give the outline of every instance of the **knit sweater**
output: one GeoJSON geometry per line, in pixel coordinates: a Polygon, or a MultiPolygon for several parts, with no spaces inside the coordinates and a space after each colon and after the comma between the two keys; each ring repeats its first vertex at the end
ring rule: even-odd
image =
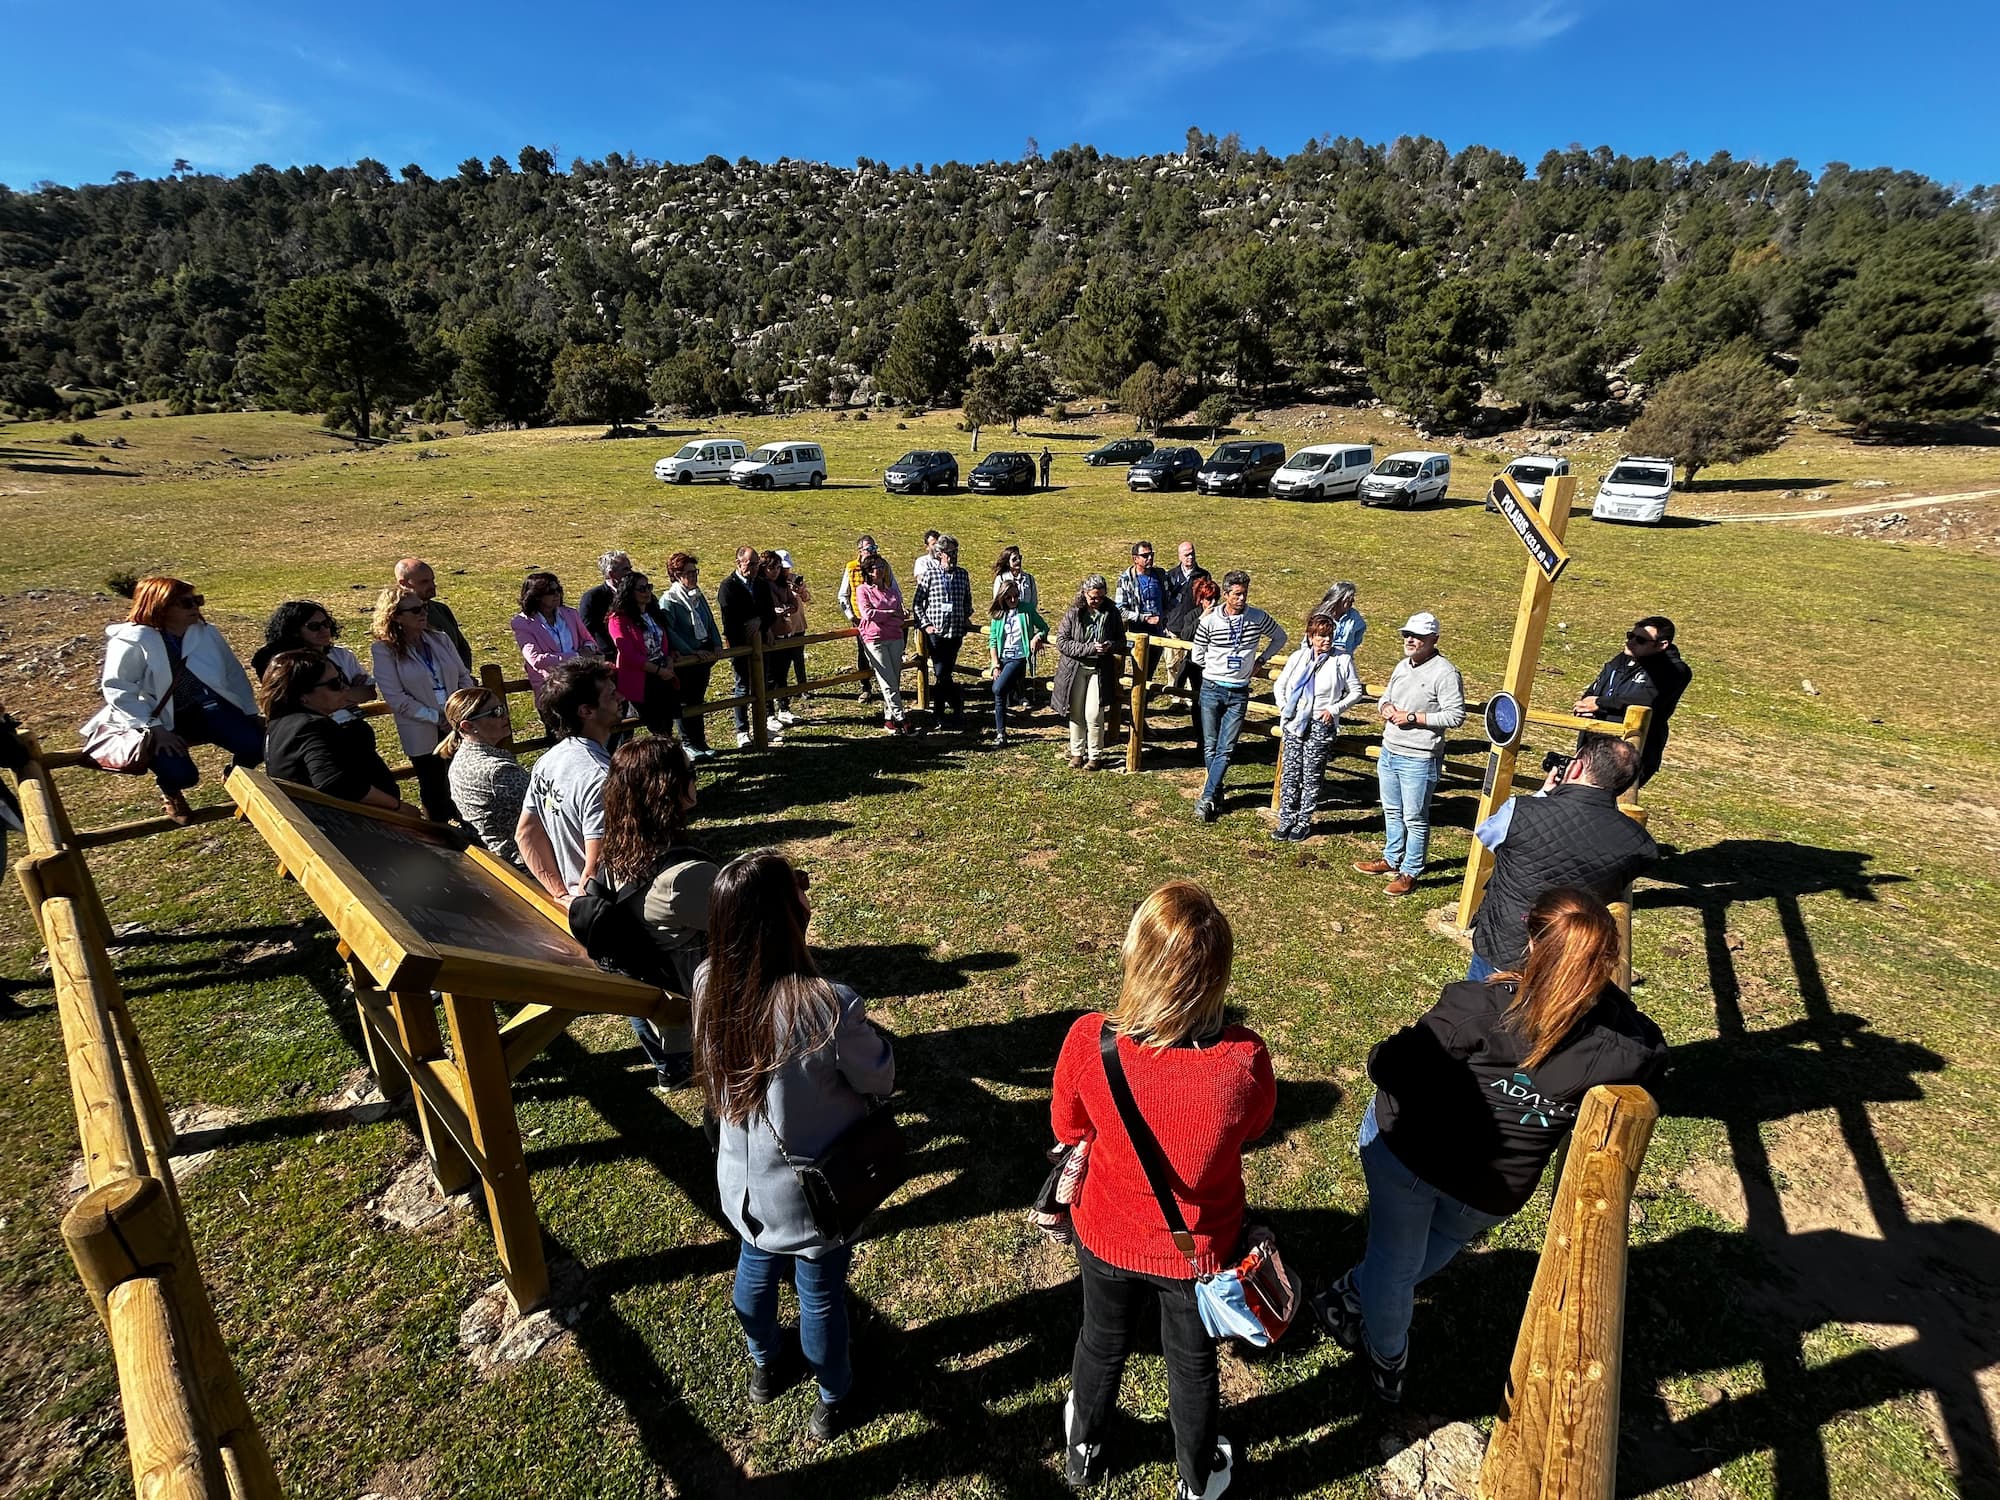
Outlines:
{"type": "MultiPolygon", "coordinates": [[[[1139,1111],[1151,1129],[1171,1169],[1171,1188],[1195,1242],[1201,1273],[1215,1272],[1238,1258],[1244,1231],[1243,1147],[1270,1128],[1276,1097],[1272,1062],[1261,1036],[1233,1024],[1206,1046],[1146,1047],[1120,1037],[1119,1056],[1139,1111]]],[[[1051,1105],[1052,1126],[1058,1142],[1092,1141],[1082,1189],[1071,1211],[1077,1237],[1095,1256],[1122,1269],[1168,1278],[1191,1279],[1195,1272],[1175,1244],[1112,1098],[1098,1043],[1105,1015],[1093,1011],[1073,1023],[1057,1060],[1051,1105]]]]}

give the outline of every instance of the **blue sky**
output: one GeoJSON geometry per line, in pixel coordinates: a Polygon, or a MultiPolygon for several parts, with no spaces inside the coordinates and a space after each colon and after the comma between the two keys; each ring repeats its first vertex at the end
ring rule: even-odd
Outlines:
{"type": "Polygon", "coordinates": [[[1078,141],[1121,155],[1179,149],[1190,123],[1285,155],[1324,131],[1383,142],[1405,133],[1495,147],[1534,161],[1574,141],[1637,155],[1673,153],[1907,168],[1962,186],[2000,181],[2000,95],[1989,70],[2000,49],[2000,4],[1658,0],[1230,0],[956,6],[885,0],[872,4],[617,5],[598,3],[445,7],[365,1],[312,8],[234,0],[72,8],[0,0],[0,183],[105,181],[120,169],[159,176],[180,156],[205,172],[370,157],[448,175],[463,158],[548,146],[561,163],[614,151],[677,162],[709,155],[916,162],[1018,158],[1031,135],[1045,152],[1078,141]]]}

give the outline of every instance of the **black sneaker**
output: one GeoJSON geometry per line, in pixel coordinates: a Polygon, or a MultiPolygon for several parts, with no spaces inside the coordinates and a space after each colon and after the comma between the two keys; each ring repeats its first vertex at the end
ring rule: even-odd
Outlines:
{"type": "Polygon", "coordinates": [[[1082,1489],[1096,1484],[1103,1476],[1102,1443],[1076,1442],[1074,1432],[1074,1392],[1066,1399],[1064,1413],[1065,1445],[1065,1477],[1072,1487],[1082,1489]]]}
{"type": "Polygon", "coordinates": [[[1205,1486],[1199,1491],[1191,1489],[1183,1478],[1176,1477],[1176,1500],[1218,1500],[1230,1487],[1233,1468],[1233,1447],[1229,1439],[1218,1435],[1211,1461],[1211,1468],[1205,1486]]]}
{"type": "Polygon", "coordinates": [[[1408,1349],[1393,1362],[1384,1362],[1371,1350],[1367,1350],[1372,1388],[1377,1399],[1388,1405],[1398,1405],[1402,1403],[1408,1354],[1408,1349]]]}
{"type": "Polygon", "coordinates": [[[778,1354],[766,1365],[753,1364],[748,1391],[750,1404],[760,1407],[768,1405],[796,1383],[802,1371],[802,1363],[797,1345],[788,1334],[778,1354]]]}
{"type": "Polygon", "coordinates": [[[1330,1286],[1308,1298],[1308,1302],[1316,1321],[1327,1335],[1345,1350],[1356,1351],[1362,1343],[1362,1322],[1360,1305],[1350,1271],[1330,1286]]]}
{"type": "Polygon", "coordinates": [[[829,1442],[849,1430],[854,1424],[854,1403],[851,1395],[838,1402],[829,1403],[822,1398],[817,1400],[809,1422],[809,1437],[816,1442],[829,1442]]]}
{"type": "Polygon", "coordinates": [[[1204,823],[1212,823],[1217,820],[1218,813],[1215,805],[1204,798],[1197,802],[1195,812],[1198,820],[1204,823]]]}
{"type": "Polygon", "coordinates": [[[656,1067],[656,1087],[663,1091],[674,1091],[692,1082],[694,1070],[691,1054],[678,1054],[669,1057],[666,1062],[656,1067]]]}

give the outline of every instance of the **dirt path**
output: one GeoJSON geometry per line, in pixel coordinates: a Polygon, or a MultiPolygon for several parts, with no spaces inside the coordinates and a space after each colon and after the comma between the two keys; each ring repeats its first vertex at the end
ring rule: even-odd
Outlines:
{"type": "Polygon", "coordinates": [[[1825,519],[1855,516],[2000,497],[2000,489],[1983,490],[1880,502],[1824,509],[1789,512],[1703,516],[1701,520],[1723,522],[1776,522],[1825,519]]]}

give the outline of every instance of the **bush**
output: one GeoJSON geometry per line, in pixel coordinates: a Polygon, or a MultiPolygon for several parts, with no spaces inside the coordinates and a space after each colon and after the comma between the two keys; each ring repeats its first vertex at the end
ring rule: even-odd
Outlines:
{"type": "Polygon", "coordinates": [[[135,595],[139,580],[138,575],[130,571],[119,571],[107,575],[104,581],[107,588],[115,595],[129,599],[135,595]]]}
{"type": "Polygon", "coordinates": [[[79,431],[73,431],[65,437],[57,441],[69,446],[83,448],[94,446],[92,442],[86,435],[79,431]]]}
{"type": "Polygon", "coordinates": [[[80,421],[94,419],[97,415],[97,408],[94,402],[88,399],[76,401],[72,407],[70,413],[72,420],[80,421]]]}

